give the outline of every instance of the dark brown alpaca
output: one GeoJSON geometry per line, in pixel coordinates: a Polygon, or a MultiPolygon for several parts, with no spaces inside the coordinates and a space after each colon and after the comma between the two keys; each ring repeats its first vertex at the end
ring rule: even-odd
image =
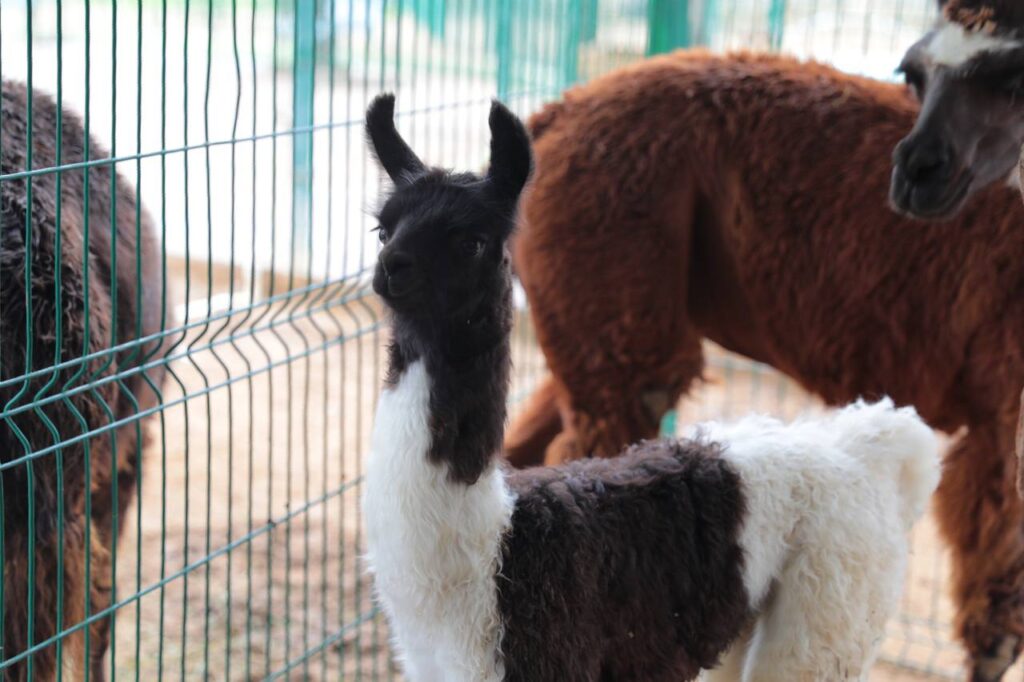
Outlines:
{"type": "MultiPolygon", "coordinates": [[[[102,165],[60,173],[60,225],[57,221],[58,174],[49,171],[33,177],[30,190],[24,177],[0,182],[0,406],[0,461],[6,466],[32,453],[80,436],[154,406],[163,375],[162,366],[131,375],[25,412],[24,406],[131,369],[143,360],[154,361],[160,344],[154,341],[50,371],[55,359],[68,363],[88,354],[159,332],[163,326],[158,243],[147,215],[137,213],[136,192],[118,176],[113,205],[111,167],[102,165]],[[26,340],[26,256],[28,252],[33,342],[26,340]],[[60,287],[56,283],[55,264],[60,263],[60,287]],[[25,231],[28,208],[31,212],[31,230],[25,231]],[[60,254],[55,249],[58,230],[62,239],[60,254]],[[141,273],[143,289],[136,285],[137,269],[141,273]],[[116,244],[116,271],[110,250],[116,244]],[[116,233],[112,233],[112,217],[116,211],[116,233]]],[[[2,476],[3,550],[2,664],[84,619],[111,606],[111,550],[134,492],[142,445],[134,422],[110,434],[96,435],[4,469],[2,476]],[[30,521],[34,526],[34,555],[30,557],[30,521]],[[35,627],[29,632],[30,602],[35,627]],[[58,612],[58,591],[64,608],[58,612]],[[63,567],[57,562],[63,548],[63,567]]],[[[92,680],[104,680],[103,657],[109,641],[109,619],[100,617],[88,627],[89,651],[83,628],[63,639],[60,661],[54,643],[3,668],[4,680],[49,680],[62,665],[69,679],[79,679],[88,664],[92,680]]],[[[23,85],[4,81],[0,95],[0,171],[5,175],[25,170],[27,159],[28,94],[23,85]]],[[[36,94],[32,100],[32,168],[56,167],[57,107],[52,99],[36,94]]],[[[64,111],[61,163],[83,162],[86,140],[78,117],[64,111]]],[[[105,158],[108,152],[89,143],[89,159],[105,158]]]]}
{"type": "Polygon", "coordinates": [[[898,403],[914,405],[933,427],[957,434],[938,496],[938,520],[953,550],[953,590],[958,609],[956,625],[969,653],[976,679],[995,679],[1019,652],[1024,626],[1024,508],[1014,489],[1014,436],[1020,387],[1024,382],[1024,232],[1019,195],[1003,186],[984,189],[954,222],[924,224],[902,218],[887,207],[891,151],[913,126],[919,108],[906,89],[779,57],[719,56],[683,52],[635,65],[573,90],[534,117],[536,177],[522,204],[523,223],[513,255],[553,377],[533,398],[507,439],[508,455],[517,466],[615,454],[627,443],[655,435],[660,417],[701,376],[703,338],[778,368],[833,405],[890,394],[898,403]]]}

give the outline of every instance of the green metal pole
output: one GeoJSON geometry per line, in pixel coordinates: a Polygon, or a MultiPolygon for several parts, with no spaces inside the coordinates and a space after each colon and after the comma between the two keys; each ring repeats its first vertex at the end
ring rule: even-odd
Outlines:
{"type": "Polygon", "coordinates": [[[717,33],[721,9],[721,6],[718,0],[706,0],[703,5],[698,33],[696,39],[696,43],[702,45],[709,45],[711,41],[711,37],[717,33]]]}
{"type": "Polygon", "coordinates": [[[578,79],[579,73],[579,50],[581,42],[582,14],[583,14],[582,0],[570,0],[567,4],[567,15],[564,27],[563,44],[563,52],[561,56],[560,83],[560,89],[564,89],[575,83],[578,79]]]}
{"type": "Polygon", "coordinates": [[[771,0],[768,19],[769,23],[769,36],[771,49],[776,51],[781,48],[784,30],[784,26],[786,9],[786,0],[771,0]]]}
{"type": "Polygon", "coordinates": [[[581,43],[591,43],[596,39],[598,23],[598,13],[599,5],[598,0],[583,0],[581,9],[582,13],[581,22],[581,43]]]}
{"type": "Polygon", "coordinates": [[[677,48],[690,46],[691,42],[691,37],[689,15],[689,0],[648,0],[648,33],[647,54],[652,55],[667,52],[677,48]]]}
{"type": "Polygon", "coordinates": [[[665,413],[660,423],[659,432],[659,436],[665,438],[671,438],[677,436],[677,414],[675,408],[665,413]]]}
{"type": "Polygon", "coordinates": [[[314,72],[316,41],[316,0],[296,0],[294,11],[294,40],[293,127],[296,131],[293,138],[292,214],[294,227],[293,242],[297,252],[293,255],[297,257],[294,262],[304,263],[308,254],[304,253],[310,231],[309,218],[310,212],[313,147],[312,143],[314,72]]]}
{"type": "Polygon", "coordinates": [[[511,91],[512,69],[512,42],[511,38],[512,28],[512,0],[497,0],[496,27],[496,37],[495,44],[497,55],[497,95],[500,100],[505,101],[511,91]]]}
{"type": "Polygon", "coordinates": [[[434,2],[431,0],[412,0],[410,7],[413,15],[418,22],[425,25],[432,37],[443,40],[445,33],[447,2],[434,2]]]}

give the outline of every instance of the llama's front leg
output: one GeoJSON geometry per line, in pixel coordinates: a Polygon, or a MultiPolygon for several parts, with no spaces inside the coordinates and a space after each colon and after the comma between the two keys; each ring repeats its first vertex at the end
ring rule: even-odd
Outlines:
{"type": "Polygon", "coordinates": [[[938,491],[937,510],[940,529],[952,548],[952,588],[957,609],[956,629],[968,652],[972,682],[993,682],[999,680],[1020,654],[1024,640],[1024,544],[1021,540],[1021,531],[1024,526],[1024,509],[1015,487],[1015,461],[1013,451],[1013,424],[1002,430],[989,425],[975,426],[955,444],[947,456],[943,478],[938,491]]]}
{"type": "Polygon", "coordinates": [[[393,648],[405,678],[411,682],[445,682],[445,675],[435,659],[437,648],[437,642],[432,640],[428,637],[418,637],[410,632],[403,632],[392,618],[391,625],[393,632],[393,648]]]}
{"type": "Polygon", "coordinates": [[[847,536],[839,543],[829,544],[826,538],[812,537],[798,541],[804,548],[791,559],[776,580],[772,592],[764,603],[748,648],[741,677],[735,678],[744,682],[816,682],[825,679],[839,681],[865,680],[877,652],[878,638],[897,600],[905,565],[905,553],[892,544],[902,541],[897,537],[887,537],[883,528],[876,534],[865,532],[865,537],[847,536]],[[871,547],[872,534],[883,546],[876,556],[864,558],[864,547],[871,547]]]}

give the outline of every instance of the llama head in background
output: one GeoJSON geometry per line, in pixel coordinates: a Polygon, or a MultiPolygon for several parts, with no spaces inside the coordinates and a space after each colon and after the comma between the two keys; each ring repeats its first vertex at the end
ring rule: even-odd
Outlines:
{"type": "Polygon", "coordinates": [[[481,308],[492,307],[511,290],[506,243],[514,227],[517,201],[533,167],[529,139],[522,122],[496,100],[490,110],[491,150],[490,168],[485,175],[450,172],[426,166],[399,135],[394,124],[394,95],[379,95],[367,110],[366,129],[376,157],[396,186],[379,211],[377,232],[382,245],[373,280],[374,290],[399,317],[472,326],[481,308]]]}
{"type": "Polygon", "coordinates": [[[940,0],[942,15],[936,27],[908,49],[899,68],[915,97],[921,102],[921,111],[911,133],[896,146],[890,196],[895,209],[919,218],[948,218],[958,212],[973,193],[1016,174],[1019,152],[1024,141],[1024,4],[1016,0],[940,0]]]}

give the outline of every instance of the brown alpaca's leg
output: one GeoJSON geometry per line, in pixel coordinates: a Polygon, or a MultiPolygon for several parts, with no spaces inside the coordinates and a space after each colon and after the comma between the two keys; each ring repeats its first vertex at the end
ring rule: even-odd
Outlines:
{"type": "Polygon", "coordinates": [[[697,215],[697,181],[680,172],[660,173],[644,151],[634,150],[621,165],[610,168],[596,157],[591,145],[559,144],[547,137],[537,143],[537,169],[534,182],[521,203],[522,227],[513,246],[516,269],[529,301],[534,329],[558,388],[557,401],[563,429],[547,448],[545,463],[553,464],[586,456],[615,456],[628,444],[657,434],[660,419],[703,369],[700,336],[688,315],[691,251],[694,242],[693,225],[697,215]]]}
{"type": "Polygon", "coordinates": [[[545,451],[550,443],[562,430],[561,416],[559,412],[556,385],[552,377],[547,377],[544,381],[530,397],[522,412],[513,421],[507,433],[504,445],[505,456],[514,467],[521,468],[537,465],[543,463],[545,451]]]}
{"type": "Polygon", "coordinates": [[[559,400],[564,430],[550,443],[545,456],[545,465],[554,465],[583,457],[609,457],[617,455],[625,447],[640,440],[657,436],[661,419],[676,403],[702,371],[703,358],[698,337],[675,341],[675,346],[667,349],[673,354],[671,359],[650,370],[641,364],[603,367],[577,386],[569,385],[565,395],[559,394],[559,400]]]}
{"type": "Polygon", "coordinates": [[[999,680],[1021,652],[1024,641],[1024,545],[1021,541],[1021,531],[1024,526],[1024,506],[1017,494],[1012,428],[1004,429],[1005,435],[990,426],[974,427],[956,443],[947,456],[942,480],[937,495],[937,512],[940,529],[953,550],[952,581],[953,595],[957,606],[956,629],[968,652],[972,682],[990,682],[999,680]]]}

